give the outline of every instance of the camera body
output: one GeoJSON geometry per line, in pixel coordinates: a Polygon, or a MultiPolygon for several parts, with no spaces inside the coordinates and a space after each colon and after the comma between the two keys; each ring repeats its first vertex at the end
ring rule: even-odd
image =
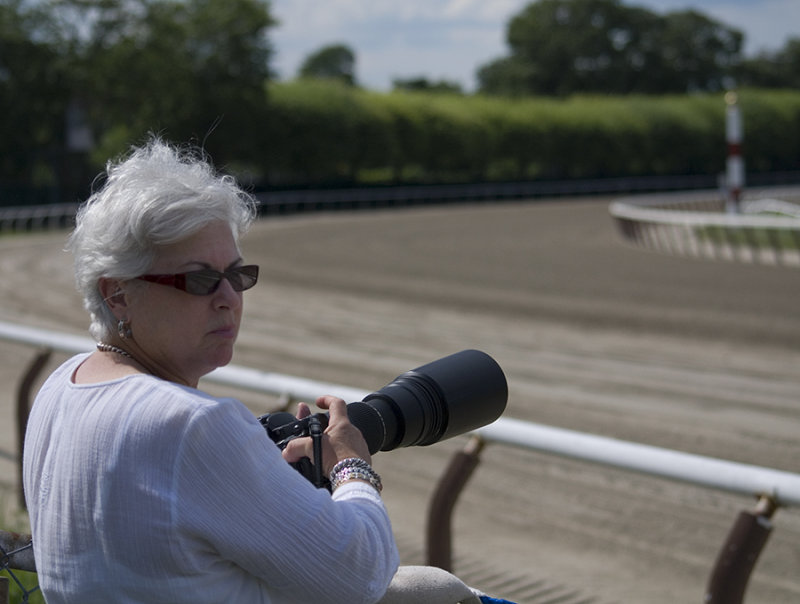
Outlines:
{"type": "MultiPolygon", "coordinates": [[[[287,412],[275,412],[277,413],[266,414],[258,418],[271,440],[275,442],[282,451],[292,439],[310,436],[319,439],[322,433],[329,423],[329,415],[325,413],[318,413],[299,419],[287,412]]],[[[330,491],[330,482],[321,472],[321,459],[316,460],[313,464],[309,458],[302,458],[298,461],[290,464],[306,478],[319,488],[326,488],[330,491]]],[[[321,450],[317,442],[315,446],[315,452],[321,456],[321,450]]]]}
{"type": "MultiPolygon", "coordinates": [[[[497,419],[506,408],[508,393],[506,378],[498,364],[486,353],[476,350],[465,350],[437,360],[402,374],[381,389],[366,396],[363,401],[349,403],[347,409],[350,422],[361,431],[371,454],[402,447],[432,444],[486,425],[497,419]]],[[[328,413],[318,413],[299,420],[289,412],[278,412],[264,415],[258,418],[270,438],[282,449],[293,439],[322,433],[328,424],[328,413]]],[[[310,462],[306,459],[295,466],[308,479],[310,462]]]]}
{"type": "Polygon", "coordinates": [[[323,431],[327,426],[329,421],[329,417],[327,413],[317,413],[302,419],[298,419],[290,413],[286,412],[278,412],[266,414],[258,418],[270,438],[282,451],[286,446],[293,439],[312,435],[310,426],[313,421],[319,422],[323,431]]]}

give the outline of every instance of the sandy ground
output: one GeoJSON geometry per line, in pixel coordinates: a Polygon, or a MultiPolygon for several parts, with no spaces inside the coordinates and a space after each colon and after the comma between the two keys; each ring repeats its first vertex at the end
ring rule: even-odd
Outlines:
{"type": "MultiPolygon", "coordinates": [[[[275,218],[258,223],[245,242],[245,258],[262,265],[261,283],[246,296],[246,317],[234,363],[366,389],[376,389],[406,370],[466,347],[489,352],[504,368],[511,388],[507,416],[800,473],[800,272],[796,269],[682,259],[648,253],[622,243],[608,214],[608,198],[475,205],[275,218]]],[[[748,498],[491,444],[454,512],[456,572],[472,584],[520,602],[543,602],[542,587],[575,590],[561,601],[648,603],[700,602],[717,552],[738,512],[754,505],[748,498]]],[[[69,257],[62,252],[65,233],[0,237],[0,319],[85,335],[86,318],[72,287],[69,257]]],[[[427,501],[436,480],[465,437],[436,444],[377,454],[375,461],[386,486],[384,493],[407,564],[421,562],[427,501]]],[[[782,508],[774,518],[775,529],[751,579],[748,602],[800,602],[800,512],[782,508]]],[[[0,393],[0,478],[7,493],[17,487],[11,461],[15,450],[11,405],[15,381],[34,351],[22,346],[0,343],[0,377],[7,386],[0,393]]],[[[255,413],[265,412],[275,401],[242,394],[255,413]]]]}

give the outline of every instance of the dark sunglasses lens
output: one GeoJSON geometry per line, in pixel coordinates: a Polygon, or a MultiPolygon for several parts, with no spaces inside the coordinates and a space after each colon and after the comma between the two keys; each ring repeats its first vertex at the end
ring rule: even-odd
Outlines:
{"type": "Polygon", "coordinates": [[[185,291],[194,295],[207,295],[213,293],[218,287],[222,279],[222,275],[214,271],[194,271],[186,274],[185,283],[185,291]]]}
{"type": "Polygon", "coordinates": [[[194,295],[209,295],[217,290],[222,279],[226,277],[234,290],[238,292],[246,290],[252,287],[256,284],[258,276],[258,266],[254,265],[249,265],[232,269],[223,273],[211,270],[203,270],[186,273],[185,278],[185,291],[194,295]]]}
{"type": "Polygon", "coordinates": [[[240,267],[230,270],[225,274],[235,291],[243,291],[251,288],[256,284],[258,276],[258,266],[251,265],[240,267]]]}

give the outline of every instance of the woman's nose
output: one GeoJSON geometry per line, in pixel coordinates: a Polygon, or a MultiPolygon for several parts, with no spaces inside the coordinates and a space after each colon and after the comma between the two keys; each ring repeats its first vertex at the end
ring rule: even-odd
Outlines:
{"type": "Polygon", "coordinates": [[[242,306],[242,292],[235,291],[229,280],[227,278],[223,278],[214,294],[214,302],[217,307],[237,309],[242,306]]]}

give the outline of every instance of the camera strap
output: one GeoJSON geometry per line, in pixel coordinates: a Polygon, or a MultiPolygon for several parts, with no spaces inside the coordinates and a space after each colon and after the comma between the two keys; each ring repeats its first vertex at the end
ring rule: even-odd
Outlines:
{"type": "Polygon", "coordinates": [[[323,429],[320,421],[318,417],[312,415],[309,419],[309,434],[312,440],[313,452],[313,483],[316,487],[321,488],[326,486],[326,479],[323,475],[322,456],[322,441],[323,429]]]}

